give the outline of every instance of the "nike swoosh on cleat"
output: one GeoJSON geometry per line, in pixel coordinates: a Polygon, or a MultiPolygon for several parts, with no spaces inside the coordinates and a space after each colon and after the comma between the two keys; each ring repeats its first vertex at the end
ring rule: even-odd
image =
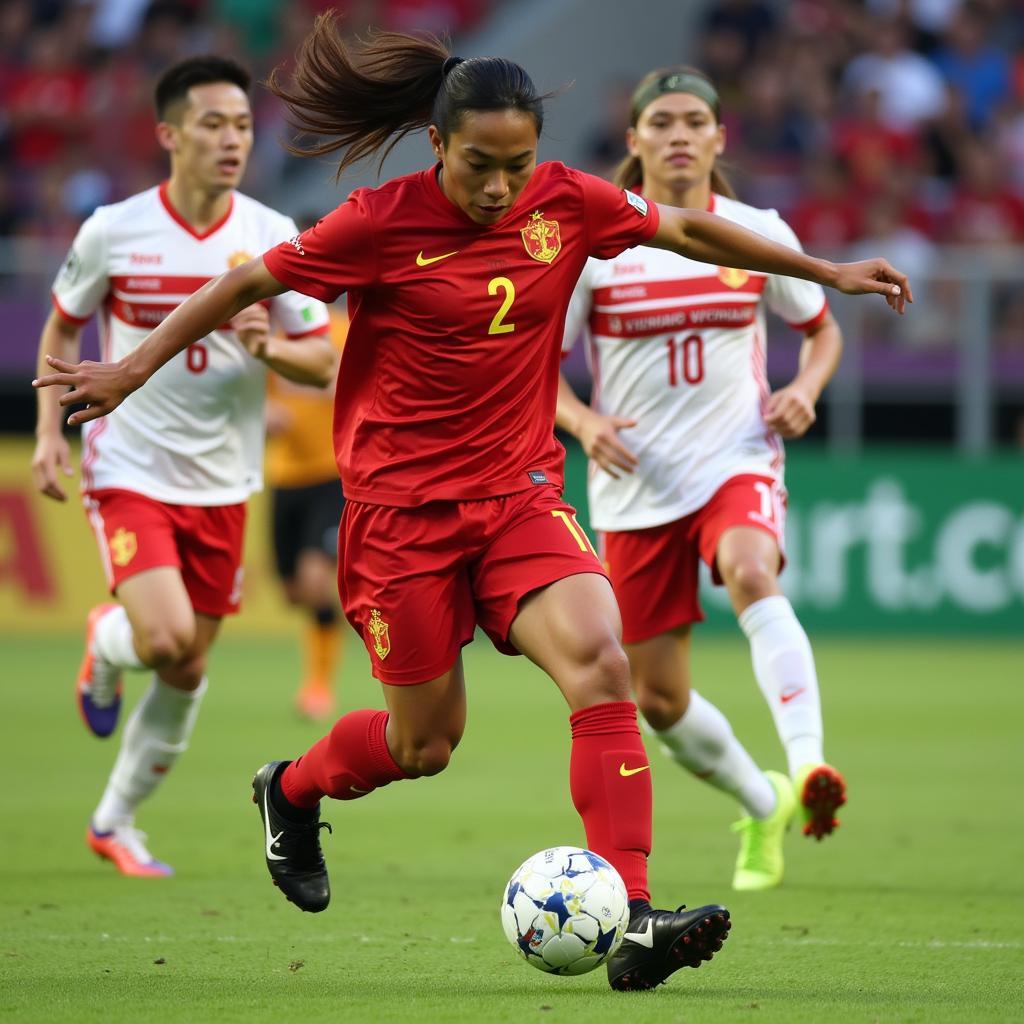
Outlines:
{"type": "Polygon", "coordinates": [[[444,254],[432,257],[425,257],[421,249],[416,258],[416,264],[421,267],[424,267],[448,258],[457,254],[458,250],[444,254]]]}
{"type": "Polygon", "coordinates": [[[628,777],[649,769],[651,765],[645,765],[634,768],[627,768],[625,762],[621,762],[619,770],[619,774],[624,777],[628,777]]]}
{"type": "Polygon", "coordinates": [[[268,860],[280,861],[287,859],[286,856],[276,854],[272,852],[272,847],[274,843],[278,842],[283,834],[283,831],[278,833],[277,836],[272,836],[269,824],[269,817],[270,815],[268,801],[269,784],[264,793],[264,818],[266,838],[266,856],[268,860]]]}
{"type": "Polygon", "coordinates": [[[372,790],[368,790],[362,789],[351,784],[349,788],[351,792],[361,795],[369,794],[372,790]]]}
{"type": "Polygon", "coordinates": [[[645,932],[627,932],[623,935],[624,940],[629,940],[649,948],[653,948],[653,931],[652,920],[649,916],[645,923],[645,932]]]}
{"type": "Polygon", "coordinates": [[[786,704],[806,691],[804,687],[800,687],[784,693],[780,694],[780,701],[782,704],[786,704]]]}

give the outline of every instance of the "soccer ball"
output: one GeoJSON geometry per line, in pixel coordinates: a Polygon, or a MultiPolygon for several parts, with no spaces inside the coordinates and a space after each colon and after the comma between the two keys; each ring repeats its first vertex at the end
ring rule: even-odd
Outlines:
{"type": "Polygon", "coordinates": [[[570,846],[561,846],[537,852],[515,871],[505,889],[500,910],[504,934],[526,961],[540,970],[558,975],[577,975],[589,972],[608,960],[620,946],[629,918],[628,893],[619,874],[605,859],[590,851],[570,846]]]}

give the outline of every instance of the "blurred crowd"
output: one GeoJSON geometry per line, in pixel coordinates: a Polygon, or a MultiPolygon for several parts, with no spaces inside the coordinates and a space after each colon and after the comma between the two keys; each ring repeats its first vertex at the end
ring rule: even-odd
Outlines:
{"type": "MultiPolygon", "coordinates": [[[[152,83],[169,64],[192,53],[215,52],[236,56],[260,79],[273,67],[290,60],[317,12],[333,6],[343,8],[347,25],[457,33],[473,28],[495,0],[200,0],[1,0],[0,5],[0,235],[69,241],[82,219],[97,206],[148,187],[166,175],[166,158],[153,142],[152,83]]],[[[287,172],[287,158],[276,141],[284,132],[280,107],[264,90],[253,90],[259,134],[246,189],[258,195],[287,172]]]]}
{"type": "MultiPolygon", "coordinates": [[[[781,211],[810,251],[883,254],[920,281],[949,264],[938,245],[976,246],[988,262],[1024,243],[1024,2],[1017,0],[720,0],[707,6],[697,40],[680,47],[680,54],[706,71],[719,86],[729,138],[724,164],[742,200],[781,211]]],[[[291,58],[318,10],[340,6],[349,25],[432,30],[453,35],[472,29],[502,5],[499,0],[5,0],[0,5],[0,235],[65,243],[95,206],[146,188],[165,174],[166,160],[153,142],[152,81],[170,62],[190,53],[215,51],[240,56],[258,78],[291,58]]],[[[253,90],[259,133],[245,188],[260,197],[286,186],[296,165],[277,142],[287,132],[280,105],[265,90],[253,90]]],[[[615,82],[605,104],[607,121],[588,146],[589,170],[608,171],[621,157],[633,80],[615,82]]],[[[998,296],[994,333],[1000,348],[1024,348],[1024,287],[1003,287],[998,296]]],[[[918,305],[901,341],[937,342],[948,318],[940,302],[918,305]]]]}
{"type": "MultiPolygon", "coordinates": [[[[719,87],[728,135],[723,167],[744,202],[779,209],[811,252],[886,256],[919,281],[941,269],[941,244],[971,246],[990,263],[1024,242],[1024,5],[1017,0],[798,0],[774,4],[758,0],[718,0],[704,18],[693,60],[719,87]]],[[[591,167],[603,171],[618,162],[634,82],[622,81],[612,88],[607,126],[591,141],[591,167]]],[[[1024,288],[1000,289],[994,339],[999,347],[1024,348],[1024,288]]],[[[917,302],[903,341],[941,341],[942,303],[917,302]]]]}
{"type": "MultiPolygon", "coordinates": [[[[780,209],[808,247],[821,250],[883,235],[897,237],[911,262],[921,259],[931,241],[992,246],[1024,243],[1024,5],[1012,0],[799,0],[775,5],[759,0],[718,0],[704,19],[696,62],[718,85],[729,139],[725,165],[746,202],[780,209]]],[[[595,164],[618,157],[632,83],[623,83],[618,119],[594,145],[595,164]]]]}

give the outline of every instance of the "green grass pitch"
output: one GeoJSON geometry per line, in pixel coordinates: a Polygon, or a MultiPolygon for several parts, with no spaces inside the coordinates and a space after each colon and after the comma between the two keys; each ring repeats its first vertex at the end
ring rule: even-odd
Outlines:
{"type": "MultiPolygon", "coordinates": [[[[791,832],[785,886],[767,894],[732,895],[729,884],[736,843],[728,827],[737,814],[730,800],[687,777],[655,751],[655,851],[651,866],[655,900],[663,905],[723,901],[733,911],[733,936],[711,964],[678,973],[656,993],[612,994],[602,971],[580,979],[548,978],[518,960],[500,932],[497,907],[503,884],[519,862],[543,846],[584,841],[567,793],[568,724],[554,687],[523,659],[501,658],[481,639],[466,651],[470,712],[467,734],[449,770],[437,778],[392,786],[367,800],[325,807],[334,835],[323,834],[334,898],[324,915],[302,915],[271,886],[263,861],[260,819],[250,801],[249,776],[264,760],[300,753],[321,731],[292,717],[289,701],[298,652],[287,641],[245,641],[228,630],[212,661],[211,690],[190,751],[139,820],[156,852],[179,871],[172,880],[123,880],[84,847],[83,833],[116,747],[88,736],[74,712],[71,681],[80,654],[77,639],[3,639],[3,806],[0,870],[0,1021],[93,1022],[531,1022],[646,1022],[999,1021],[1024,1020],[1024,829],[1021,812],[1024,644],[1004,642],[821,640],[815,645],[824,689],[828,755],[847,775],[851,799],[837,834],[820,845],[791,832]]],[[[696,677],[699,688],[722,707],[763,766],[784,767],[769,717],[750,674],[746,645],[739,635],[697,638],[696,677]]],[[[363,652],[352,639],[344,664],[343,707],[382,705],[363,652]]],[[[128,684],[129,703],[141,692],[141,675],[128,684]]]]}

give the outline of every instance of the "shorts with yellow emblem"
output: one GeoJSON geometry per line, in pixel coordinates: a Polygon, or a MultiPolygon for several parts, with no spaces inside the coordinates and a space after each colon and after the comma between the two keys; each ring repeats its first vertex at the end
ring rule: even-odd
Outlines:
{"type": "Polygon", "coordinates": [[[91,491],[84,495],[85,510],[96,537],[111,593],[115,594],[123,581],[141,572],[158,567],[173,567],[179,570],[194,610],[199,613],[217,617],[238,612],[240,605],[242,557],[246,508],[244,503],[225,506],[187,506],[164,503],[132,491],[110,488],[91,491]]]}
{"type": "Polygon", "coordinates": [[[390,685],[414,685],[438,678],[453,666],[462,647],[470,642],[478,624],[502,654],[519,654],[507,638],[522,599],[531,592],[574,574],[605,572],[589,540],[555,486],[545,485],[507,496],[470,501],[433,501],[415,508],[397,508],[347,501],[341,520],[339,584],[345,615],[367,645],[374,677],[390,685]]]}

